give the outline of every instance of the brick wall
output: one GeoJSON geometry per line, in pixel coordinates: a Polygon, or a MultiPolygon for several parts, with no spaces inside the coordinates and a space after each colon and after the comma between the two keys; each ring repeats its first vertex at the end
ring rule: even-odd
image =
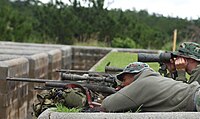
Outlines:
{"type": "Polygon", "coordinates": [[[27,117],[28,91],[28,83],[20,82],[10,82],[5,80],[7,76],[12,77],[27,77],[29,73],[29,63],[27,59],[25,58],[18,58],[13,60],[1,61],[0,64],[0,97],[1,95],[0,102],[0,118],[3,119],[23,119],[27,117]]]}
{"type": "Polygon", "coordinates": [[[77,47],[73,46],[72,49],[72,69],[87,70],[88,70],[94,65],[102,58],[108,53],[112,50],[107,48],[90,47],[77,47]]]}

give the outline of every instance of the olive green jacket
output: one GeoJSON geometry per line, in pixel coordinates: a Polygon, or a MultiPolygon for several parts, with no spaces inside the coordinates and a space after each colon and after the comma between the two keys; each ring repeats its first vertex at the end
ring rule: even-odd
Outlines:
{"type": "Polygon", "coordinates": [[[171,78],[164,77],[162,76],[158,73],[150,69],[147,69],[137,75],[136,80],[129,85],[123,88],[114,94],[111,95],[105,98],[102,103],[102,109],[103,107],[106,111],[113,112],[120,112],[132,110],[137,110],[141,105],[141,110],[144,111],[193,111],[195,108],[193,98],[194,100],[194,93],[200,85],[195,81],[190,84],[184,83],[181,81],[176,81],[171,78]]]}
{"type": "Polygon", "coordinates": [[[200,85],[200,65],[198,65],[196,69],[195,67],[194,71],[193,69],[188,83],[192,83],[193,81],[197,81],[200,85]]]}
{"type": "Polygon", "coordinates": [[[193,69],[189,79],[186,78],[186,72],[184,71],[177,71],[178,77],[176,77],[177,82],[178,81],[182,81],[186,83],[192,83],[193,81],[197,81],[200,85],[200,65],[199,65],[194,69],[193,69]]]}

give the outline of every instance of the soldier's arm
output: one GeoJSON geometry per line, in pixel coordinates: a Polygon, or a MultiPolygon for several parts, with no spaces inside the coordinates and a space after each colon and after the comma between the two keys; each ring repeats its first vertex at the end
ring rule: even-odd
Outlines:
{"type": "Polygon", "coordinates": [[[187,83],[188,79],[186,77],[186,72],[182,70],[178,70],[177,73],[178,77],[176,77],[177,82],[178,81],[182,81],[186,83],[187,83]]]}
{"type": "Polygon", "coordinates": [[[109,96],[103,100],[101,107],[104,108],[106,112],[120,112],[129,111],[129,110],[137,108],[136,104],[135,103],[135,102],[125,95],[121,93],[120,92],[119,90],[118,92],[109,96]]]}
{"type": "Polygon", "coordinates": [[[199,65],[194,69],[192,70],[192,74],[191,75],[188,83],[192,83],[193,81],[197,81],[200,85],[200,65],[199,65]]]}

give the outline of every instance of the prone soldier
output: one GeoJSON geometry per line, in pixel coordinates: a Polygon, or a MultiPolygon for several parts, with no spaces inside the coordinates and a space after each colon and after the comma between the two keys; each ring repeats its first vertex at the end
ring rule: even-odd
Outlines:
{"type": "Polygon", "coordinates": [[[171,78],[165,77],[154,71],[146,64],[141,62],[135,62],[128,64],[122,72],[117,75],[117,79],[121,82],[121,89],[115,93],[109,96],[104,99],[101,106],[105,111],[110,112],[123,112],[132,110],[133,111],[137,110],[140,106],[142,112],[154,112],[181,111],[200,111],[200,86],[198,82],[194,80],[191,84],[184,83],[181,81],[177,81],[171,78]]]}

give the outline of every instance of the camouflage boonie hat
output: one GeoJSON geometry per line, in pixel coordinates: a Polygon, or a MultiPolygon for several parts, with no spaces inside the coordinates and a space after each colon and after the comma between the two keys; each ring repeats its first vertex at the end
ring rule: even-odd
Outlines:
{"type": "Polygon", "coordinates": [[[192,42],[186,42],[182,43],[178,49],[178,51],[173,52],[174,55],[181,56],[183,57],[195,59],[195,60],[200,61],[200,45],[196,43],[192,42]]]}
{"type": "Polygon", "coordinates": [[[133,62],[135,63],[131,63],[125,67],[123,71],[117,75],[116,76],[118,80],[122,80],[122,77],[124,74],[131,73],[131,74],[138,73],[142,71],[147,68],[149,68],[149,65],[145,63],[139,62],[133,62]]]}

